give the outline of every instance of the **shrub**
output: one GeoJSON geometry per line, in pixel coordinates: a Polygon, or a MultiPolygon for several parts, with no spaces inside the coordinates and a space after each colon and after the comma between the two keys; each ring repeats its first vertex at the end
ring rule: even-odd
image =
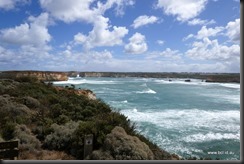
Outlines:
{"type": "Polygon", "coordinates": [[[41,142],[38,140],[27,126],[22,124],[23,125],[16,125],[14,132],[14,138],[19,140],[20,144],[20,150],[23,151],[31,151],[40,150],[41,146],[41,142]]]}
{"type": "Polygon", "coordinates": [[[18,77],[14,78],[16,79],[13,79],[19,82],[29,82],[34,83],[38,81],[37,77],[31,76],[22,76],[18,77]]]}
{"type": "Polygon", "coordinates": [[[27,107],[32,108],[38,108],[40,106],[40,102],[36,99],[32,97],[28,96],[27,96],[23,98],[24,103],[27,107]]]}
{"type": "Polygon", "coordinates": [[[72,137],[74,132],[77,128],[79,124],[79,122],[75,122],[71,121],[64,125],[52,124],[51,127],[53,129],[53,133],[47,135],[44,141],[44,147],[45,147],[52,150],[65,150],[70,149],[70,145],[73,141],[73,139],[72,137]]]}
{"type": "Polygon", "coordinates": [[[12,122],[8,122],[4,125],[6,126],[2,129],[2,136],[4,140],[9,140],[13,139],[14,135],[14,132],[16,124],[12,122]]]}

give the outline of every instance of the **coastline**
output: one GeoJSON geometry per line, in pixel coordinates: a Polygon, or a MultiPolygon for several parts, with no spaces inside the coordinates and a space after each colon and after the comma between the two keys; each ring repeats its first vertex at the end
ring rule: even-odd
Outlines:
{"type": "MultiPolygon", "coordinates": [[[[28,73],[20,71],[16,71],[18,72],[11,72],[9,77],[13,78],[22,79],[24,83],[29,80],[33,78],[34,78],[34,82],[36,80],[40,82],[41,82],[45,81],[43,80],[50,81],[50,83],[47,82],[46,85],[48,85],[52,86],[52,81],[63,81],[67,79],[70,74],[63,72],[45,72],[32,71],[28,71],[28,73]]],[[[73,95],[74,94],[78,96],[82,96],[82,95],[86,96],[90,94],[96,95],[89,91],[87,89],[87,92],[81,91],[73,90],[72,86],[71,88],[63,88],[65,89],[56,88],[56,92],[66,92],[73,95]]],[[[116,77],[119,78],[118,73],[108,74],[93,73],[92,75],[88,73],[87,75],[86,73],[86,77],[97,77],[97,76],[102,77],[106,77],[117,75],[116,77]]],[[[164,157],[164,159],[173,159],[177,160],[185,158],[174,154],[171,154],[162,150],[158,152],[162,151],[167,154],[167,157],[164,157]]],[[[138,74],[144,76],[143,78],[153,78],[151,76],[159,75],[157,74],[150,74],[150,77],[148,74],[142,75],[144,74],[138,74]]],[[[119,73],[119,74],[124,76],[125,75],[134,77],[136,75],[132,73],[125,74],[119,73]]],[[[74,71],[72,75],[71,73],[71,77],[77,77],[77,73],[75,72],[74,71]]],[[[143,136],[139,136],[146,142],[148,142],[146,138],[143,136]]],[[[179,74],[175,74],[174,78],[175,77],[179,78],[179,75],[183,75],[178,73],[179,74]]],[[[124,135],[126,139],[127,133],[122,132],[124,135]]],[[[79,76],[83,78],[82,73],[79,73],[79,76]]],[[[165,74],[161,73],[161,75],[166,76],[164,75],[170,75],[167,73],[165,74]]],[[[4,77],[5,76],[0,76],[0,80],[2,78],[6,78],[6,76],[4,77]]],[[[92,101],[96,99],[94,99],[89,99],[89,101],[92,101]]],[[[100,155],[104,153],[100,151],[99,153],[100,155]]],[[[187,75],[185,73],[184,76],[180,76],[181,78],[187,75]]],[[[95,158],[97,158],[96,153],[94,157],[95,158]]],[[[172,78],[174,76],[169,76],[172,78]]],[[[158,157],[159,161],[160,157],[158,157]]],[[[150,141],[149,144],[151,144],[150,141]]],[[[166,77],[169,78],[168,76],[166,77]]],[[[189,76],[188,77],[190,80],[189,76]]],[[[120,131],[122,130],[117,130],[120,131]]],[[[6,75],[6,71],[5,74],[6,75]]]]}
{"type": "Polygon", "coordinates": [[[51,71],[43,71],[28,70],[24,71],[4,71],[0,72],[0,78],[11,78],[25,76],[30,76],[38,78],[39,80],[46,81],[64,81],[68,80],[68,77],[78,77],[76,76],[83,77],[112,77],[116,78],[123,77],[131,77],[150,78],[181,78],[192,79],[190,78],[203,80],[206,82],[211,82],[232,83],[240,83],[240,73],[202,73],[180,72],[182,73],[174,72],[154,72],[156,73],[148,72],[89,72],[69,71],[65,72],[51,71]]]}
{"type": "Polygon", "coordinates": [[[0,141],[2,142],[15,140],[19,141],[20,160],[79,160],[83,159],[90,160],[180,160],[179,156],[163,150],[142,135],[137,133],[133,124],[121,113],[113,111],[110,106],[101,100],[89,97],[89,94],[95,95],[90,90],[82,91],[77,91],[72,88],[59,88],[55,87],[50,83],[44,83],[33,77],[22,76],[10,79],[0,78],[0,102],[1,106],[0,115],[2,116],[0,130],[0,141]],[[88,154],[83,156],[86,150],[85,145],[85,136],[93,134],[93,147],[88,154]]]}

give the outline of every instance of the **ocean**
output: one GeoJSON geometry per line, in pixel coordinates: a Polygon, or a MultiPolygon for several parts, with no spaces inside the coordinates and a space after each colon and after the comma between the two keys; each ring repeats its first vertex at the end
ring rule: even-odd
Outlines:
{"type": "Polygon", "coordinates": [[[97,97],[103,100],[110,105],[113,109],[122,113],[129,119],[136,124],[136,130],[161,148],[171,153],[175,153],[185,158],[192,157],[204,158],[209,157],[213,159],[218,158],[222,160],[240,160],[240,84],[230,83],[208,83],[198,79],[191,79],[191,82],[185,82],[185,79],[167,79],[163,78],[159,79],[155,78],[91,78],[76,77],[78,78],[69,78],[69,81],[54,82],[54,85],[63,86],[74,84],[76,89],[89,89],[93,91],[97,97]]]}

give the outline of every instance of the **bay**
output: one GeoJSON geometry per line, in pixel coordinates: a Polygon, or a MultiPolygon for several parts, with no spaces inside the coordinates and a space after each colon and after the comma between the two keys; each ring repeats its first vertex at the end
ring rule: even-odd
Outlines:
{"type": "Polygon", "coordinates": [[[192,156],[200,158],[204,158],[209,157],[213,159],[218,158],[224,160],[240,160],[240,84],[230,83],[208,83],[198,79],[193,79],[189,82],[185,82],[186,79],[167,79],[145,78],[86,78],[79,77],[75,78],[69,78],[69,81],[54,82],[54,85],[63,86],[67,86],[74,85],[76,89],[89,89],[93,91],[97,97],[103,100],[107,103],[114,109],[126,115],[132,122],[136,123],[136,130],[166,151],[177,154],[184,157],[188,157],[192,156]]]}

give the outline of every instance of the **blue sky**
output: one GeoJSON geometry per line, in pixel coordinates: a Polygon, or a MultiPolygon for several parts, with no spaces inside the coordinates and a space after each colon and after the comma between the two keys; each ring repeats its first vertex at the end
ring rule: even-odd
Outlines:
{"type": "Polygon", "coordinates": [[[240,1],[234,0],[115,0],[0,0],[0,71],[9,70],[36,70],[59,71],[108,71],[131,72],[240,72],[240,1]]]}

